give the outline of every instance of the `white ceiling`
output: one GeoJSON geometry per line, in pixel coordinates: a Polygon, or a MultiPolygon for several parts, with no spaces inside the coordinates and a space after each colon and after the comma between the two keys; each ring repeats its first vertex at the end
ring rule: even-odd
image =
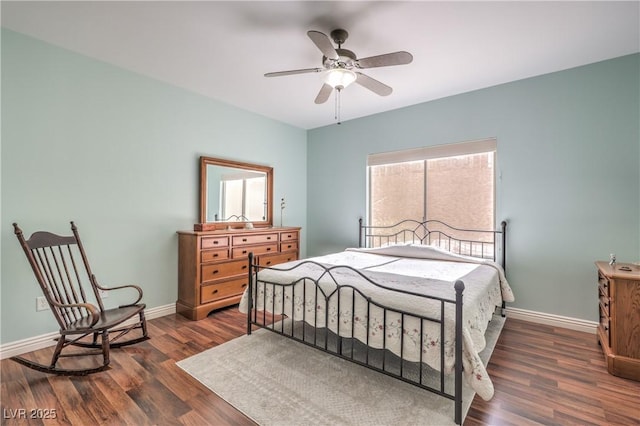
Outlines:
{"type": "Polygon", "coordinates": [[[305,33],[312,29],[328,34],[335,28],[344,28],[351,34],[343,47],[355,52],[359,58],[402,50],[411,52],[415,60],[407,65],[363,70],[366,74],[393,87],[391,96],[381,97],[358,85],[352,85],[342,92],[342,121],[356,118],[490,86],[608,59],[640,51],[640,10],[638,1],[622,2],[504,2],[296,1],[220,2],[216,1],[66,2],[1,2],[2,26],[115,65],[307,130],[334,123],[334,97],[322,105],[315,105],[314,100],[322,84],[320,74],[313,73],[270,78],[263,77],[265,72],[319,67],[322,55],[305,33]]]}

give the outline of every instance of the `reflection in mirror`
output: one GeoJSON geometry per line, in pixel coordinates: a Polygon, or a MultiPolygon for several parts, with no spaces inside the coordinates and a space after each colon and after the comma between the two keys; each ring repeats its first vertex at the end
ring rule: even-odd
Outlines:
{"type": "Polygon", "coordinates": [[[206,222],[227,222],[231,221],[254,222],[267,220],[267,198],[266,173],[208,164],[207,169],[207,181],[206,222]]]}
{"type": "Polygon", "coordinates": [[[200,157],[200,223],[194,226],[194,230],[207,230],[220,229],[226,227],[241,227],[268,226],[272,225],[273,171],[271,167],[207,157],[200,157]]]}

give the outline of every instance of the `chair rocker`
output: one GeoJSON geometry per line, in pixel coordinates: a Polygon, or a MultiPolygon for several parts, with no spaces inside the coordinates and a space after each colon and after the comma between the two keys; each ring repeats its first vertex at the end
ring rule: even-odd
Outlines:
{"type": "Polygon", "coordinates": [[[43,365],[16,355],[10,359],[30,368],[43,372],[61,375],[85,375],[107,369],[110,361],[109,354],[110,349],[137,343],[148,339],[144,313],[145,303],[139,303],[143,295],[142,289],[134,284],[108,288],[100,286],[92,272],[75,224],[71,222],[72,236],[61,236],[42,231],[33,233],[29,239],[25,240],[22,230],[14,223],[14,231],[22,247],[51,310],[60,327],[57,343],[49,366],[43,365]],[[112,291],[131,288],[137,292],[137,298],[133,303],[105,310],[100,291],[112,291]],[[88,368],[69,369],[57,367],[59,358],[102,354],[102,364],[88,368]],[[97,349],[63,353],[63,349],[69,345],[97,349]],[[139,337],[132,337],[127,340],[118,340],[135,329],[139,337]]]}

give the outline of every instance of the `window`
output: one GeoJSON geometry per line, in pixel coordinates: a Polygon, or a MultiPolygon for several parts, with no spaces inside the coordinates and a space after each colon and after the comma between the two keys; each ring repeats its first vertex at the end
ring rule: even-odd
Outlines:
{"type": "Polygon", "coordinates": [[[393,225],[404,219],[413,219],[420,221],[437,219],[458,228],[490,230],[494,228],[495,218],[495,165],[496,143],[495,139],[421,148],[410,150],[368,155],[368,222],[375,226],[388,226],[393,225]]]}
{"type": "Polygon", "coordinates": [[[229,174],[222,176],[220,184],[220,204],[222,208],[222,214],[223,220],[266,220],[265,179],[264,174],[248,172],[229,174]]]}

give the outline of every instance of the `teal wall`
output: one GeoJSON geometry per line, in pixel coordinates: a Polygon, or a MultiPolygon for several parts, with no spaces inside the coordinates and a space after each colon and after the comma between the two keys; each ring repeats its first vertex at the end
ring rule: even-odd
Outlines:
{"type": "MultiPolygon", "coordinates": [[[[57,330],[50,312],[35,312],[35,299],[39,292],[32,273],[13,233],[12,222],[18,222],[27,235],[42,229],[68,234],[70,219],[77,223],[95,274],[104,285],[137,283],[144,289],[147,306],[151,308],[175,303],[177,296],[177,230],[190,230],[199,217],[199,156],[206,155],[274,166],[274,198],[287,197],[284,224],[306,227],[306,131],[277,122],[3,29],[2,34],[2,130],[1,185],[2,197],[1,343],[7,343],[57,330]]],[[[277,204],[273,209],[278,223],[280,218],[277,204]]],[[[112,305],[118,302],[112,297],[106,300],[112,305]]]]}
{"type": "Polygon", "coordinates": [[[366,214],[366,155],[373,153],[493,137],[498,139],[497,219],[509,221],[507,253],[508,277],[517,297],[513,307],[576,318],[598,321],[596,274],[593,260],[608,259],[609,253],[616,253],[620,261],[640,261],[640,82],[640,55],[633,55],[489,88],[313,130],[308,132],[308,227],[309,255],[317,255],[357,244],[357,219],[366,214]]]}
{"type": "MultiPolygon", "coordinates": [[[[491,137],[498,139],[497,218],[509,220],[508,276],[516,294],[518,308],[597,321],[594,261],[615,252],[620,260],[640,260],[640,55],[634,55],[472,92],[314,130],[304,131],[3,29],[2,42],[1,251],[1,344],[55,331],[49,312],[35,312],[35,298],[39,293],[27,263],[12,232],[11,222],[18,222],[28,234],[42,228],[66,234],[69,219],[77,222],[95,272],[104,284],[137,283],[143,287],[149,308],[172,304],[177,296],[177,230],[190,229],[198,217],[198,157],[208,155],[274,166],[275,174],[274,199],[287,198],[284,224],[303,226],[302,255],[317,255],[357,245],[357,219],[365,214],[366,154],[491,137]]],[[[275,220],[280,221],[276,201],[275,220]]]]}

